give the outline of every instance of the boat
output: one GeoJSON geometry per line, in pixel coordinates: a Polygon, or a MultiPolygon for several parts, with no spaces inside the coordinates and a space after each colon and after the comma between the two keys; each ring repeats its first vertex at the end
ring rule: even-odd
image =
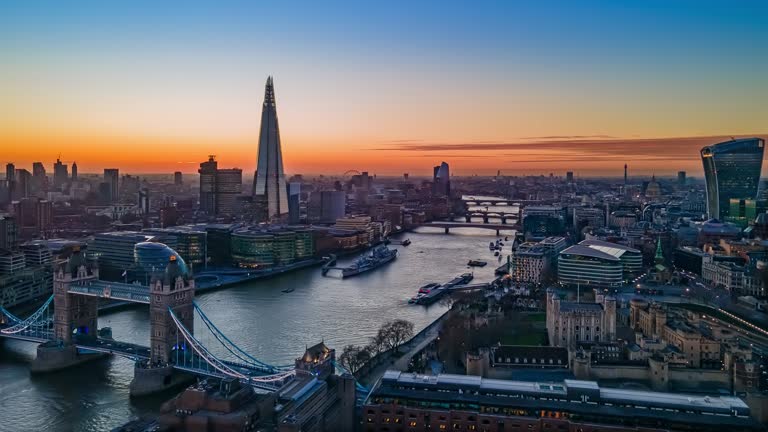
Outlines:
{"type": "Polygon", "coordinates": [[[430,283],[421,287],[418,291],[420,293],[428,293],[435,288],[439,287],[441,285],[437,283],[430,283]]]}
{"type": "Polygon", "coordinates": [[[282,292],[285,293],[289,293],[294,291],[296,289],[292,288],[286,288],[288,289],[283,289],[282,292]]]}
{"type": "Polygon", "coordinates": [[[488,262],[477,260],[470,260],[467,265],[469,266],[478,267],[482,267],[488,264],[486,263],[488,262]]]}
{"type": "Polygon", "coordinates": [[[360,257],[350,266],[342,269],[342,277],[351,277],[377,268],[393,260],[397,257],[397,250],[388,248],[383,245],[375,247],[370,253],[360,257]]]}
{"type": "Polygon", "coordinates": [[[425,293],[421,292],[415,297],[408,301],[410,303],[414,303],[424,305],[429,305],[435,302],[444,295],[448,293],[454,286],[466,284],[472,280],[474,276],[472,273],[463,273],[449,282],[441,285],[439,284],[430,284],[422,288],[432,285],[435,285],[425,293]]]}
{"type": "Polygon", "coordinates": [[[409,299],[408,302],[410,304],[416,304],[420,303],[421,299],[426,295],[421,293],[420,293],[415,296],[409,299]]]}

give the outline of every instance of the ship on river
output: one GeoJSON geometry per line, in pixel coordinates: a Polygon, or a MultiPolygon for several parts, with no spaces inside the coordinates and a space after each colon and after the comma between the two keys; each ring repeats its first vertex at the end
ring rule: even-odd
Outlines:
{"type": "Polygon", "coordinates": [[[342,277],[349,277],[369,271],[379,267],[393,260],[397,257],[397,250],[388,248],[384,245],[376,246],[370,253],[360,257],[350,266],[342,269],[342,277]]]}

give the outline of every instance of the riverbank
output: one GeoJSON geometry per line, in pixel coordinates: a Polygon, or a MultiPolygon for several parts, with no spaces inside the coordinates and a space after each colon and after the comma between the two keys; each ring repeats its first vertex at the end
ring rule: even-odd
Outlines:
{"type": "Polygon", "coordinates": [[[370,388],[379,380],[388,369],[392,369],[403,370],[407,368],[411,358],[420,352],[437,338],[444,322],[449,318],[456,308],[452,307],[437,318],[431,323],[399,347],[398,350],[388,350],[373,357],[354,374],[356,379],[362,384],[370,388]]]}

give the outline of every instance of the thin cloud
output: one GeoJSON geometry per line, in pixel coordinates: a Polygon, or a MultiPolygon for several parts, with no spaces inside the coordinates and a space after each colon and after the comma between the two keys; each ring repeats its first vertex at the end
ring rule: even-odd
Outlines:
{"type": "MultiPolygon", "coordinates": [[[[650,138],[568,139],[542,139],[534,141],[518,142],[480,142],[458,143],[425,142],[421,143],[393,143],[390,147],[374,149],[381,151],[426,152],[503,152],[507,156],[526,156],[529,160],[532,152],[543,157],[532,161],[536,162],[545,160],[549,162],[564,161],[633,160],[689,160],[696,157],[701,147],[732,139],[729,135],[650,138]]],[[[738,135],[737,138],[751,136],[766,137],[767,133],[755,135],[738,135]]]]}
{"type": "Polygon", "coordinates": [[[555,135],[551,136],[525,137],[519,138],[526,140],[549,140],[572,139],[609,139],[618,138],[618,137],[607,135],[555,135]]]}

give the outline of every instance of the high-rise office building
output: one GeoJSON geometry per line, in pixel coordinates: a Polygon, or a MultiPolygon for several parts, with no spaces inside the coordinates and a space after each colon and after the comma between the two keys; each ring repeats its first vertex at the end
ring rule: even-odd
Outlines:
{"type": "Polygon", "coordinates": [[[216,214],[216,203],[215,198],[216,184],[217,162],[214,155],[209,155],[208,161],[201,163],[198,171],[199,175],[199,194],[200,210],[209,214],[216,214]]]}
{"type": "Polygon", "coordinates": [[[72,166],[71,177],[72,181],[76,181],[78,177],[78,170],[77,163],[75,162],[73,162],[72,166]]]}
{"type": "Polygon", "coordinates": [[[8,163],[6,166],[6,175],[5,177],[6,181],[13,181],[15,178],[15,165],[12,163],[8,163]]]}
{"type": "Polygon", "coordinates": [[[58,157],[54,165],[53,186],[58,189],[63,185],[69,180],[68,171],[67,165],[63,164],[58,157]]]}
{"type": "Polygon", "coordinates": [[[242,170],[237,168],[231,169],[218,169],[218,165],[214,155],[209,155],[208,161],[201,163],[198,171],[200,175],[199,195],[200,205],[200,210],[210,215],[233,214],[235,209],[237,198],[242,193],[242,170]]]}
{"type": "Polygon", "coordinates": [[[174,185],[179,186],[180,186],[184,183],[183,182],[182,172],[177,171],[175,172],[174,173],[174,185]]]}
{"type": "Polygon", "coordinates": [[[24,169],[16,169],[15,178],[14,199],[19,199],[29,197],[31,193],[32,183],[32,175],[28,170],[24,169]]]}
{"type": "MultiPolygon", "coordinates": [[[[48,181],[46,171],[43,162],[33,162],[32,183],[32,191],[36,194],[40,192],[45,192],[48,188],[48,181]]],[[[73,168],[74,171],[74,165],[73,168]]]]}
{"type": "Polygon", "coordinates": [[[148,215],[150,211],[150,207],[149,190],[148,188],[141,188],[138,193],[138,204],[141,211],[144,216],[148,215]]]}
{"type": "Polygon", "coordinates": [[[110,169],[104,169],[104,182],[110,184],[110,192],[111,202],[115,202],[119,201],[119,169],[112,168],[110,169]]]}
{"type": "Polygon", "coordinates": [[[449,166],[446,162],[442,162],[439,166],[435,166],[433,170],[433,193],[438,196],[450,196],[450,177],[449,166]]]}
{"type": "Polygon", "coordinates": [[[231,215],[235,213],[236,207],[237,197],[241,195],[242,191],[242,170],[238,168],[230,169],[218,169],[216,177],[216,214],[224,214],[231,215]]]}
{"type": "Polygon", "coordinates": [[[15,195],[15,165],[12,163],[8,163],[6,166],[6,173],[5,177],[8,193],[9,199],[14,199],[15,195]]]}
{"type": "Polygon", "coordinates": [[[569,183],[573,183],[574,179],[574,175],[572,171],[568,171],[566,174],[566,181],[569,183]]]}
{"type": "Polygon", "coordinates": [[[52,220],[52,204],[50,201],[37,198],[23,198],[18,201],[13,201],[13,212],[18,226],[22,232],[27,234],[44,233],[49,230],[52,220]]]}
{"type": "Polygon", "coordinates": [[[14,216],[0,213],[0,250],[15,250],[18,245],[18,225],[14,216]]]}
{"type": "Polygon", "coordinates": [[[325,223],[334,223],[337,219],[345,217],[346,212],[346,193],[342,191],[313,191],[310,196],[307,211],[307,215],[310,222],[325,223]]]}
{"type": "Polygon", "coordinates": [[[677,182],[679,187],[684,187],[686,184],[686,172],[684,171],[678,171],[677,178],[677,182]]]}
{"type": "Polygon", "coordinates": [[[258,153],[257,168],[255,173],[253,190],[254,200],[259,200],[266,209],[267,220],[280,219],[289,212],[286,184],[283,166],[280,136],[276,108],[273,80],[271,76],[267,78],[262,114],[258,153]]]}
{"type": "Polygon", "coordinates": [[[710,218],[715,218],[725,221],[729,220],[731,207],[731,200],[753,200],[757,198],[765,141],[760,138],[743,138],[712,145],[701,148],[701,154],[705,177],[708,213],[710,218]]]}

